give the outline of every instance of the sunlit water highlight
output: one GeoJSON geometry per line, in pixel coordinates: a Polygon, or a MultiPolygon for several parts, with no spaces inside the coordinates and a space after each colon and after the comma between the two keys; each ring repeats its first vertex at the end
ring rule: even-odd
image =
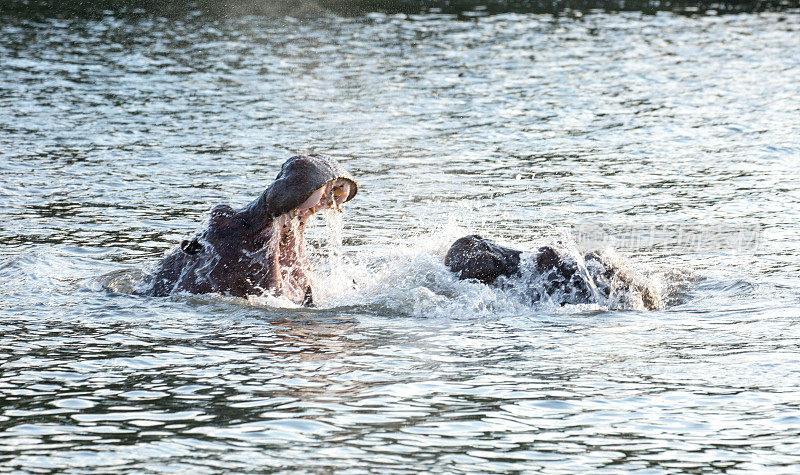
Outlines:
{"type": "Polygon", "coordinates": [[[0,465],[22,471],[286,471],[583,472],[593,470],[679,472],[762,470],[791,473],[800,469],[800,304],[799,261],[800,18],[791,14],[696,17],[596,14],[578,20],[532,15],[496,15],[464,21],[444,15],[266,20],[27,20],[0,16],[0,243],[0,399],[0,465]],[[331,153],[360,179],[359,196],[345,206],[345,217],[317,217],[308,235],[318,276],[318,308],[304,309],[270,297],[236,299],[213,296],[140,297],[104,289],[101,275],[136,276],[197,228],[213,204],[245,205],[271,181],[283,160],[298,151],[331,153]],[[531,305],[509,292],[453,278],[441,261],[452,240],[475,231],[526,251],[558,241],[577,246],[586,223],[624,240],[616,249],[643,271],[662,280],[667,306],[659,311],[616,311],[600,306],[531,305]],[[734,242],[721,235],[722,226],[750,237],[734,242]]]}

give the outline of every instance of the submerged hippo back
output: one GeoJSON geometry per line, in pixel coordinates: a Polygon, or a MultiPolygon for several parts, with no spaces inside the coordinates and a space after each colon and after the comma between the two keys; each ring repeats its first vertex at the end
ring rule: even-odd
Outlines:
{"type": "Polygon", "coordinates": [[[647,279],[635,273],[630,266],[596,252],[575,256],[560,247],[544,246],[531,254],[532,264],[520,264],[521,251],[500,246],[489,240],[477,235],[470,235],[459,239],[453,243],[445,258],[444,264],[461,279],[475,279],[486,284],[495,284],[500,276],[516,278],[502,283],[525,287],[525,295],[535,301],[549,299],[561,304],[606,303],[615,307],[657,309],[663,307],[657,288],[647,279]]]}

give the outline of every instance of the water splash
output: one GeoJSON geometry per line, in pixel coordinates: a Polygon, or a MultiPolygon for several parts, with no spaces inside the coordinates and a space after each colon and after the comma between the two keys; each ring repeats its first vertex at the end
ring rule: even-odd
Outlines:
{"type": "MultiPolygon", "coordinates": [[[[325,210],[317,213],[321,218],[321,225],[306,224],[306,232],[301,232],[299,220],[294,219],[276,220],[266,252],[269,258],[278,250],[282,226],[290,226],[292,235],[307,237],[310,245],[306,253],[300,239],[295,239],[291,244],[293,253],[299,259],[281,267],[281,282],[288,282],[296,266],[302,266],[307,258],[312,268],[314,301],[317,309],[361,308],[378,313],[417,317],[472,318],[494,315],[515,315],[535,312],[563,314],[625,309],[663,308],[669,294],[661,287],[663,276],[653,272],[644,272],[610,248],[595,252],[606,265],[612,265],[617,271],[614,276],[605,279],[602,275],[603,268],[585,254],[571,234],[563,233],[553,242],[539,242],[559,248],[561,255],[578,269],[577,273],[589,286],[590,297],[587,301],[577,288],[568,287],[554,291],[548,285],[548,276],[537,270],[535,253],[522,252],[521,276],[502,277],[492,286],[470,281],[459,280],[443,263],[444,255],[455,240],[469,232],[452,217],[433,231],[424,231],[408,237],[401,243],[386,244],[376,248],[361,248],[345,251],[343,244],[343,217],[341,211],[325,210]],[[645,304],[642,289],[647,289],[655,305],[645,304]],[[606,291],[597,288],[596,282],[600,282],[606,291]]],[[[119,292],[132,293],[143,272],[126,270],[109,273],[96,281],[100,287],[119,292]]],[[[234,300],[258,307],[279,308],[300,308],[301,304],[264,288],[262,293],[234,300]]],[[[511,247],[522,248],[535,246],[510,243],[511,247]]]]}
{"type": "MultiPolygon", "coordinates": [[[[494,315],[515,315],[535,312],[552,313],[569,313],[618,309],[643,309],[647,307],[639,289],[646,288],[659,303],[654,307],[661,308],[662,291],[659,274],[641,271],[610,248],[597,254],[613,264],[626,279],[614,278],[601,282],[609,290],[607,295],[593,284],[598,276],[597,262],[588,261],[574,240],[558,242],[568,259],[572,259],[586,282],[591,282],[591,297],[588,302],[580,299],[576,288],[553,292],[548,290],[547,277],[535,269],[535,255],[524,252],[521,276],[500,279],[497,284],[491,286],[472,281],[459,280],[443,263],[445,253],[454,240],[466,234],[465,230],[450,222],[440,229],[422,233],[408,240],[407,244],[395,244],[369,250],[362,249],[331,260],[329,256],[336,254],[338,244],[331,244],[335,248],[319,253],[313,267],[325,269],[317,274],[316,303],[320,308],[363,307],[375,312],[420,317],[472,318],[494,315]]],[[[340,230],[330,230],[334,237],[340,230]]]]}

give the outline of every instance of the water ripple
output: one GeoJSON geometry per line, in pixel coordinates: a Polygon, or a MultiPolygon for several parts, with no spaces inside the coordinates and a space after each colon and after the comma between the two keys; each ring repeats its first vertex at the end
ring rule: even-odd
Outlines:
{"type": "Polygon", "coordinates": [[[800,63],[797,14],[708,16],[593,14],[572,18],[511,14],[464,17],[440,14],[294,18],[164,18],[28,19],[5,15],[0,25],[0,281],[0,464],[19,472],[434,472],[795,472],[800,468],[798,418],[800,304],[797,154],[800,150],[800,63]],[[299,151],[329,152],[351,169],[362,184],[344,219],[340,249],[322,222],[309,231],[321,284],[318,309],[280,308],[273,300],[194,296],[148,299],[123,292],[166,251],[194,230],[214,203],[246,204],[272,180],[284,158],[299,151]],[[611,311],[601,306],[531,306],[500,290],[455,279],[441,263],[448,246],[459,236],[477,231],[528,251],[545,242],[576,240],[573,230],[588,224],[620,239],[617,248],[642,270],[663,280],[668,308],[657,311],[611,311]],[[730,244],[729,230],[755,231],[756,240],[730,244]],[[117,293],[98,278],[115,278],[117,293]]]}

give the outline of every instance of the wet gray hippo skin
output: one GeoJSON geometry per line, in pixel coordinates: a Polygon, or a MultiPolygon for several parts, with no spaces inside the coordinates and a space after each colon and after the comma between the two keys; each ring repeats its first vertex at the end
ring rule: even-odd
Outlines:
{"type": "Polygon", "coordinates": [[[220,205],[212,209],[207,226],[192,238],[184,241],[161,260],[152,274],[144,279],[140,293],[153,296],[163,296],[179,291],[201,294],[216,293],[242,297],[267,293],[285,296],[295,302],[309,305],[313,303],[309,263],[306,250],[304,231],[308,218],[319,209],[331,208],[337,210],[357,194],[357,182],[339,163],[327,156],[313,154],[292,157],[285,162],[275,180],[257,199],[238,211],[227,205],[220,205]]]}
{"type": "MultiPolygon", "coordinates": [[[[562,305],[569,303],[595,303],[597,294],[608,299],[613,292],[637,293],[646,309],[655,309],[660,307],[659,297],[654,289],[647,285],[637,281],[629,270],[624,269],[597,252],[591,252],[583,255],[586,272],[581,272],[576,262],[554,247],[545,246],[538,249],[535,254],[535,265],[524,271],[537,273],[543,277],[543,289],[531,289],[531,298],[535,300],[556,295],[569,296],[569,301],[561,301],[562,305]],[[545,295],[539,295],[542,291],[545,295]]],[[[495,284],[499,277],[522,277],[521,251],[501,246],[478,235],[470,235],[458,239],[451,247],[445,257],[445,265],[461,279],[475,279],[485,284],[495,284]]]]}

